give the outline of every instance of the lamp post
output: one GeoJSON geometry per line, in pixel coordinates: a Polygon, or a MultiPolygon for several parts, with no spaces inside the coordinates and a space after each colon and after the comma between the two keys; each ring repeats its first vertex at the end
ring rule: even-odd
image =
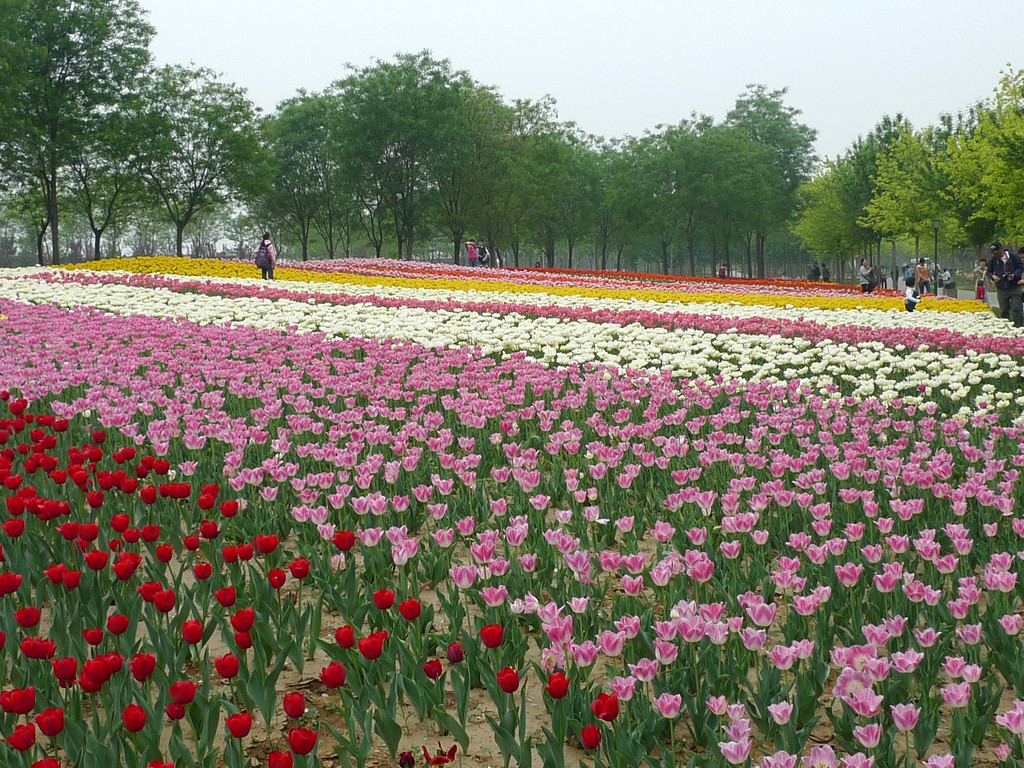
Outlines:
{"type": "Polygon", "coordinates": [[[933,262],[936,274],[936,284],[939,282],[941,273],[937,262],[938,244],[938,235],[940,224],[940,219],[932,219],[932,221],[934,232],[934,255],[933,262]]]}

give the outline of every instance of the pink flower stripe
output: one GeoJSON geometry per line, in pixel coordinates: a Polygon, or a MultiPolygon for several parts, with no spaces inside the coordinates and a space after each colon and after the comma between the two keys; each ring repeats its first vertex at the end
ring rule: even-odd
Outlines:
{"type": "MultiPolygon", "coordinates": [[[[838,283],[814,283],[792,280],[727,280],[703,277],[665,276],[652,277],[637,273],[628,278],[612,272],[595,275],[585,272],[515,268],[485,269],[424,262],[407,262],[383,259],[338,259],[287,263],[290,268],[322,273],[353,274],[398,278],[472,279],[487,282],[512,282],[527,285],[630,290],[676,291],[680,293],[703,292],[746,294],[763,294],[767,285],[773,294],[816,297],[855,296],[861,294],[860,287],[838,283]]],[[[875,294],[888,297],[901,297],[903,292],[878,290],[875,294]]]]}

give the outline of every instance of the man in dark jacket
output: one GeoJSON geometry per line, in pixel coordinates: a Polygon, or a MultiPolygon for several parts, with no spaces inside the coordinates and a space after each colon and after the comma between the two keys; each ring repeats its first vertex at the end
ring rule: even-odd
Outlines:
{"type": "Polygon", "coordinates": [[[1021,285],[1021,279],[1024,272],[1024,263],[1020,255],[1012,254],[1006,247],[999,243],[995,243],[990,247],[993,255],[988,264],[989,275],[996,287],[1000,316],[1004,319],[1012,319],[1016,327],[1024,327],[1024,290],[1021,285]]]}

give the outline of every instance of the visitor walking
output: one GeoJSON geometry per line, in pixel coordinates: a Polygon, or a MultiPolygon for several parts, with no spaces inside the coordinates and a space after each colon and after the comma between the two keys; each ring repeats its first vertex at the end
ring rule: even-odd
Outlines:
{"type": "Polygon", "coordinates": [[[830,270],[826,263],[822,261],[821,266],[821,280],[828,283],[831,279],[831,275],[830,270]]]}
{"type": "MultiPolygon", "coordinates": [[[[995,284],[1000,315],[1004,319],[1012,319],[1015,327],[1024,327],[1024,295],[1020,281],[1024,270],[1024,263],[1020,255],[1014,255],[1004,246],[997,242],[990,247],[993,255],[988,264],[988,273],[995,284]]],[[[1024,247],[1020,250],[1024,254],[1024,247]]]]}
{"type": "Polygon", "coordinates": [[[930,292],[932,288],[930,271],[926,265],[924,258],[920,259],[916,268],[916,281],[920,294],[924,295],[930,292]]]}
{"type": "Polygon", "coordinates": [[[478,265],[479,256],[476,245],[473,241],[469,241],[466,243],[468,263],[470,267],[477,267],[478,265]]]}
{"type": "Polygon", "coordinates": [[[274,280],[274,268],[276,264],[276,251],[271,239],[269,232],[265,232],[259,245],[255,250],[253,254],[256,266],[261,269],[261,279],[266,280],[274,280]]]}
{"type": "Polygon", "coordinates": [[[976,292],[975,296],[976,300],[984,302],[987,301],[985,281],[987,277],[987,262],[984,258],[979,258],[976,268],[972,271],[971,276],[974,280],[976,285],[976,292]]]}

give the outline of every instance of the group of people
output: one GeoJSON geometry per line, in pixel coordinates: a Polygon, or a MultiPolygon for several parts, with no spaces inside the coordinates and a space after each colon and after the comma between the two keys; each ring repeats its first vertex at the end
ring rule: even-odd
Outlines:
{"type": "Polygon", "coordinates": [[[808,271],[807,280],[812,281],[820,281],[829,282],[831,279],[831,274],[829,268],[826,263],[822,262],[814,261],[808,271]]]}
{"type": "MultiPolygon", "coordinates": [[[[467,260],[470,267],[485,266],[492,264],[492,260],[487,248],[482,240],[475,241],[469,240],[466,244],[467,260]]],[[[496,248],[493,260],[493,266],[500,266],[500,257],[496,248]]]]}

